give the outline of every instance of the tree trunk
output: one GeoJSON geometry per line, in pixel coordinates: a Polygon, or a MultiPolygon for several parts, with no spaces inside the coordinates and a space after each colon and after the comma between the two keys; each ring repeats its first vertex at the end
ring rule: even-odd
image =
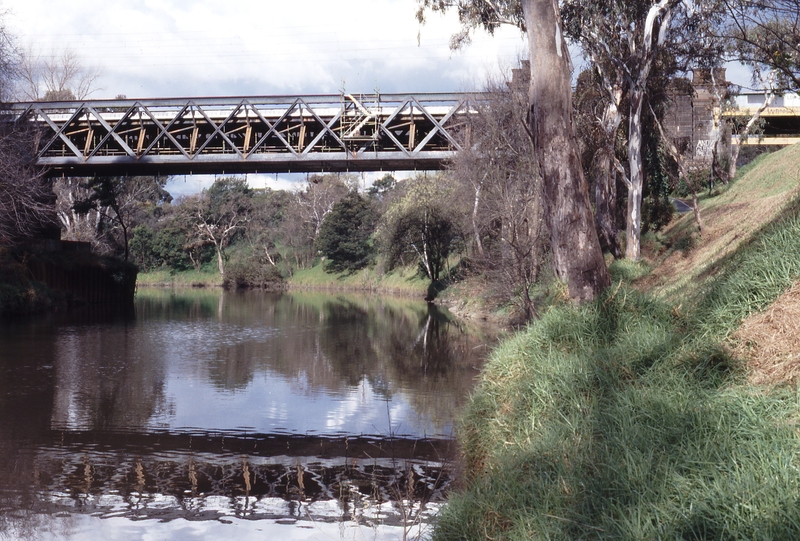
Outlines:
{"type": "MultiPolygon", "coordinates": [[[[724,130],[724,124],[722,118],[722,102],[723,100],[719,85],[716,80],[715,74],[715,70],[711,68],[710,72],[714,99],[712,110],[712,117],[714,124],[714,137],[712,141],[712,156],[710,176],[710,186],[713,190],[715,180],[718,179],[725,185],[729,184],[728,170],[724,169],[720,162],[720,148],[722,145],[724,130]]],[[[726,84],[723,79],[722,84],[726,84]]]]}
{"type": "Polygon", "coordinates": [[[616,175],[611,166],[611,157],[606,149],[602,149],[596,164],[595,191],[595,199],[596,215],[601,244],[605,246],[617,260],[623,256],[617,237],[616,216],[616,175]]]}
{"type": "Polygon", "coordinates": [[[219,243],[215,243],[215,247],[217,256],[218,264],[218,268],[221,276],[224,280],[224,261],[221,247],[219,243]]]}
{"type": "MultiPolygon", "coordinates": [[[[616,203],[617,199],[616,186],[616,173],[611,162],[615,159],[614,145],[617,131],[621,121],[621,116],[617,104],[610,100],[604,110],[601,122],[604,140],[600,149],[595,172],[595,204],[597,221],[601,242],[612,254],[617,259],[621,258],[622,254],[618,239],[618,233],[616,225],[616,203]]],[[[611,93],[618,102],[621,96],[621,89],[611,93]]]]}
{"type": "Polygon", "coordinates": [[[731,152],[728,176],[731,180],[735,177],[737,169],[737,164],[740,147],[747,138],[758,120],[760,119],[761,115],[771,104],[775,96],[774,92],[770,90],[765,95],[765,101],[754,114],[739,133],[737,144],[731,143],[731,152]]]}
{"type": "Polygon", "coordinates": [[[472,216],[472,223],[477,252],[482,259],[484,255],[484,251],[478,224],[478,215],[483,179],[475,186],[475,193],[472,216]]]}
{"type": "Polygon", "coordinates": [[[127,224],[119,219],[121,227],[123,231],[124,249],[124,260],[127,262],[129,259],[129,242],[127,224]]]}
{"type": "Polygon", "coordinates": [[[641,115],[644,98],[644,89],[636,87],[631,93],[630,99],[628,159],[630,170],[627,215],[626,240],[626,258],[635,261],[639,260],[641,253],[641,229],[643,182],[644,181],[642,155],[642,128],[641,115]]]}
{"type": "Polygon", "coordinates": [[[567,284],[570,298],[577,302],[590,301],[611,283],[600,246],[589,201],[588,188],[581,166],[573,120],[572,96],[569,52],[561,30],[561,22],[557,0],[524,0],[523,5],[530,50],[531,81],[529,97],[534,147],[543,183],[544,198],[555,270],[558,277],[567,284]]]}

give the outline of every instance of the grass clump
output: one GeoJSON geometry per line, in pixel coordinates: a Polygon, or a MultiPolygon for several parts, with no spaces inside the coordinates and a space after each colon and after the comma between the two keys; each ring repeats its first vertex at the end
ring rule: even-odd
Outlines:
{"type": "Polygon", "coordinates": [[[800,199],[795,199],[781,214],[776,221],[769,224],[756,234],[753,240],[739,249],[736,253],[717,265],[721,272],[706,284],[705,290],[701,291],[696,315],[697,323],[705,334],[714,337],[726,336],[736,328],[744,318],[754,312],[762,310],[792,285],[793,281],[800,277],[800,199]]]}

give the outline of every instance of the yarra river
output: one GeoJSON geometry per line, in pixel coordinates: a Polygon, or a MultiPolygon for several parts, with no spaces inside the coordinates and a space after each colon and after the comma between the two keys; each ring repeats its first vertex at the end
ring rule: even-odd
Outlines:
{"type": "Polygon", "coordinates": [[[454,421],[466,401],[494,337],[490,331],[467,328],[442,311],[419,300],[311,293],[224,292],[216,289],[176,290],[139,289],[132,313],[108,313],[94,307],[60,315],[0,321],[0,539],[86,540],[207,539],[412,539],[430,534],[430,523],[456,479],[454,421]]]}

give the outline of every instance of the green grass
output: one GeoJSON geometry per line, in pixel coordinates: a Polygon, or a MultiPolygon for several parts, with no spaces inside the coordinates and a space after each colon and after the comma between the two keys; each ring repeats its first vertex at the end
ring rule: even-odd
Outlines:
{"type": "Polygon", "coordinates": [[[452,497],[438,524],[435,539],[785,539],[800,538],[800,472],[797,465],[800,441],[794,426],[800,409],[793,389],[756,392],[744,385],[735,362],[713,343],[697,341],[669,307],[623,286],[616,293],[585,309],[557,308],[494,352],[467,413],[460,434],[470,477],[465,491],[452,497]]]}
{"type": "Polygon", "coordinates": [[[714,338],[724,338],[737,328],[744,318],[753,313],[762,311],[773,302],[800,277],[800,199],[796,199],[786,207],[777,220],[763,227],[751,241],[743,246],[736,252],[719,263],[722,273],[704,282],[703,286],[697,294],[695,316],[699,330],[705,335],[714,338]]]}
{"type": "Polygon", "coordinates": [[[655,267],[654,294],[666,299],[694,297],[705,285],[709,276],[717,271],[722,261],[751,240],[765,222],[772,222],[797,195],[800,188],[800,144],[773,153],[761,156],[740,171],[735,180],[712,197],[706,194],[701,198],[700,208],[705,230],[702,236],[698,233],[693,214],[689,212],[675,219],[658,237],[667,249],[651,256],[655,267]]]}
{"type": "Polygon", "coordinates": [[[201,270],[173,271],[166,268],[139,274],[137,278],[137,285],[151,287],[222,287],[222,280],[218,271],[210,270],[201,270]]]}
{"type": "Polygon", "coordinates": [[[594,303],[580,308],[554,307],[526,329],[503,343],[491,356],[459,429],[467,475],[464,490],[452,495],[434,533],[435,540],[716,539],[800,539],[800,394],[795,385],[767,389],[748,385],[741,363],[727,352],[724,341],[746,316],[765,308],[800,277],[800,202],[794,199],[774,222],[759,229],[734,251],[715,261],[712,269],[698,277],[689,297],[674,295],[666,299],[632,289],[627,283],[639,277],[647,268],[622,262],[611,269],[616,284],[594,303]]]}
{"type": "Polygon", "coordinates": [[[368,291],[380,291],[386,293],[421,296],[426,294],[430,281],[420,277],[415,268],[399,268],[385,274],[379,273],[375,267],[370,267],[351,273],[326,273],[321,263],[311,268],[298,270],[287,280],[291,289],[318,289],[368,291]]]}

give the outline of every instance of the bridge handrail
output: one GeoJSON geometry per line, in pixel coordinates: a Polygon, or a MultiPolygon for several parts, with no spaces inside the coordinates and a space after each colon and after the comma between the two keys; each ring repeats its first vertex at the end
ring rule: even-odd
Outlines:
{"type": "Polygon", "coordinates": [[[466,98],[481,101],[487,100],[491,94],[487,92],[476,92],[418,93],[414,92],[404,93],[336,94],[278,95],[246,96],[225,96],[221,97],[207,96],[156,98],[94,99],[63,101],[37,101],[0,103],[0,114],[20,114],[32,108],[47,110],[54,109],[65,109],[70,110],[88,106],[115,109],[128,108],[136,104],[148,107],[181,107],[190,102],[200,106],[231,106],[245,102],[255,105],[285,105],[301,100],[311,105],[340,105],[346,101],[348,95],[354,96],[365,103],[398,102],[412,97],[422,102],[455,102],[466,98]]]}

